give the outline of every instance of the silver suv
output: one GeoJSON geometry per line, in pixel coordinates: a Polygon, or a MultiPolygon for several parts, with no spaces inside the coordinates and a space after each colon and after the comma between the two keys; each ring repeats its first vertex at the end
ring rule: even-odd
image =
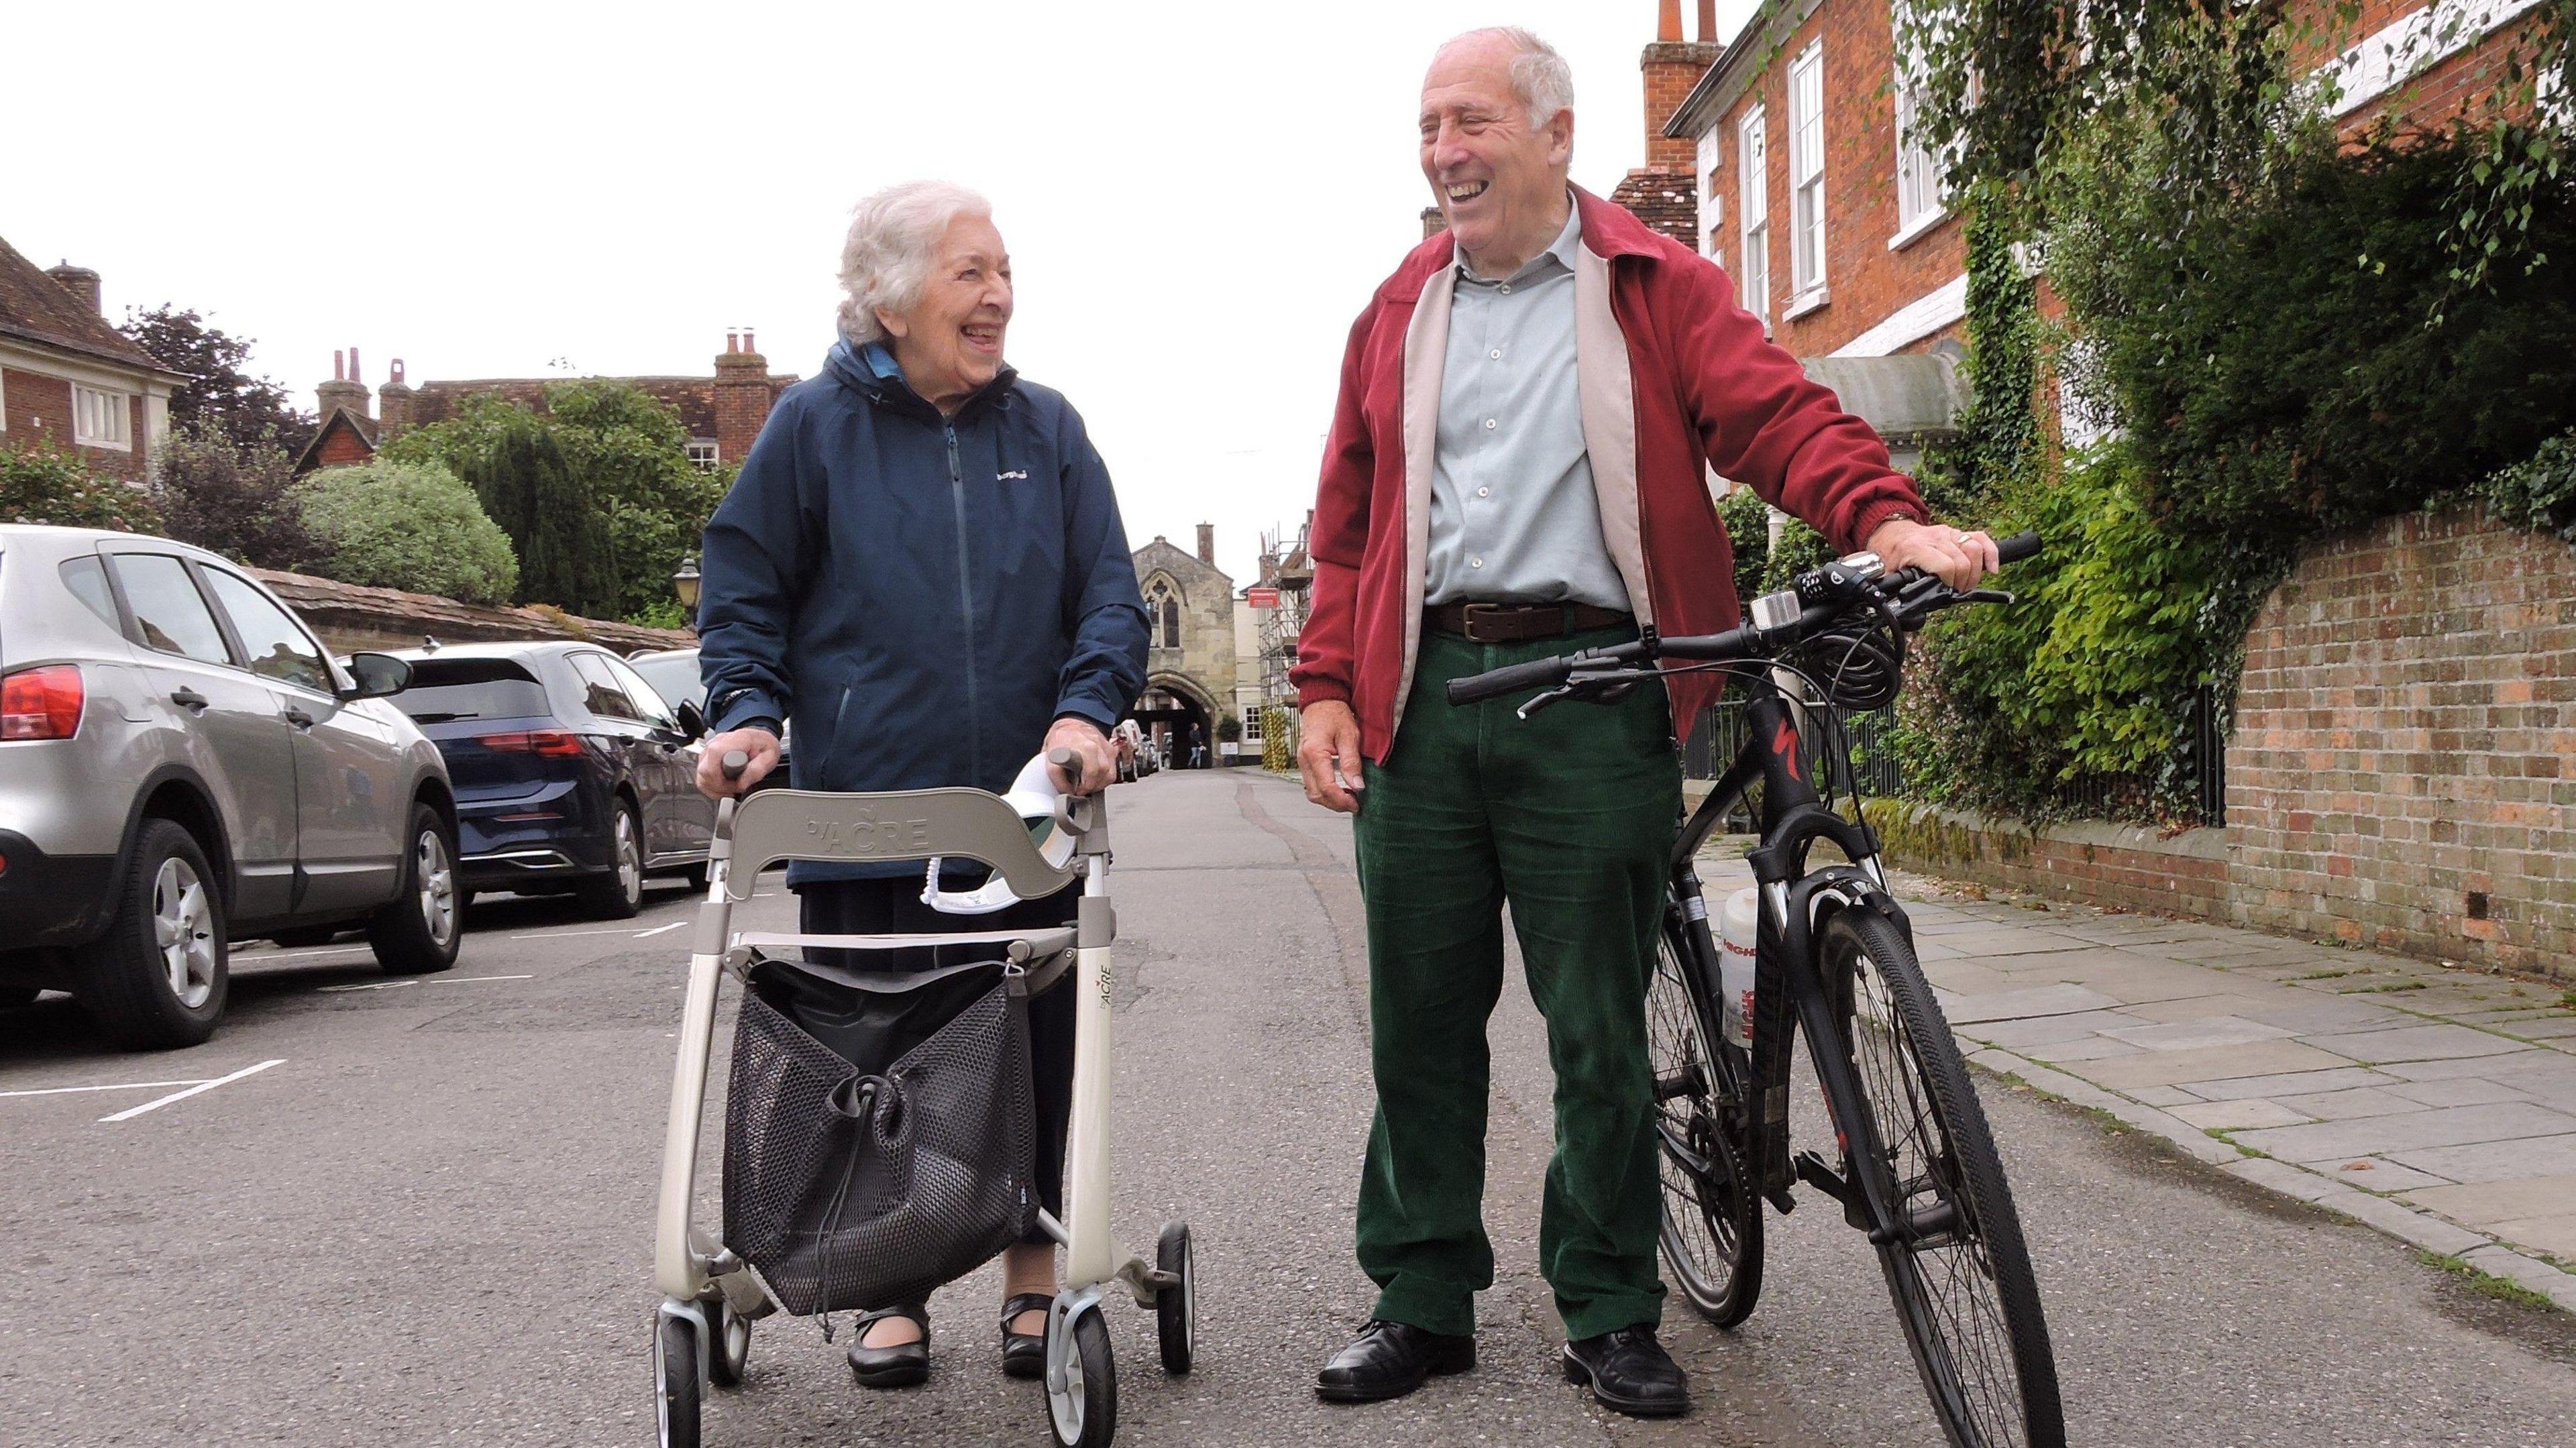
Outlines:
{"type": "Polygon", "coordinates": [[[340,666],[269,592],[218,555],[168,540],[96,530],[0,524],[0,1006],[23,1004],[41,987],[73,992],[115,1042],[135,1049],[191,1045],[211,1035],[227,999],[229,941],[361,923],[383,967],[396,972],[445,971],[458,957],[454,805],[441,755],[385,697],[405,687],[410,667],[389,655],[359,653],[340,666]]]}

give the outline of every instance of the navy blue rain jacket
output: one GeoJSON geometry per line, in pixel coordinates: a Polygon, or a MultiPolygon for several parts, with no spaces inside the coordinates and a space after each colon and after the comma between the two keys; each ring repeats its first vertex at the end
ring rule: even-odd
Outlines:
{"type": "MultiPolygon", "coordinates": [[[[699,630],[710,721],[718,732],[764,717],[793,727],[792,784],[805,789],[871,792],[961,785],[1003,791],[1058,717],[1075,714],[1110,730],[1142,691],[1149,639],[1148,621],[1107,470],[1066,399],[1005,369],[946,421],[898,376],[881,377],[846,340],[832,348],[823,374],[783,393],[704,534],[699,630]]],[[[798,863],[790,882],[913,873],[920,865],[798,863]]]]}

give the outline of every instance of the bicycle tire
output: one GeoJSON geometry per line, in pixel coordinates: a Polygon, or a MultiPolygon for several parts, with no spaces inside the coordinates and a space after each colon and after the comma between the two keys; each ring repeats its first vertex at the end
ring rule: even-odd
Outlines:
{"type": "Polygon", "coordinates": [[[1656,1084],[1660,1215],[1658,1244],[1685,1301],[1712,1325],[1728,1329],[1746,1320],[1758,1299],[1764,1270],[1761,1201],[1741,1168],[1740,1132],[1746,1117],[1740,1095],[1746,1069],[1724,1070],[1715,1051],[1733,1049],[1707,1038],[1705,1024],[1716,1010],[1683,968],[1687,943],[1669,929],[1663,933],[1647,1002],[1650,1062],[1656,1084]]]}
{"type": "Polygon", "coordinates": [[[1857,1188],[1865,1169],[1884,1187],[1904,1219],[1899,1230],[1877,1248],[1886,1281],[1932,1406],[1953,1448],[2064,1448],[2065,1434],[2053,1352],[2023,1234],[1986,1118],[1953,1037],[1902,929],[1874,911],[1853,906],[1833,915],[1818,934],[1818,959],[1879,1149],[1877,1162],[1858,1162],[1846,1131],[1846,1176],[1857,1188]]]}

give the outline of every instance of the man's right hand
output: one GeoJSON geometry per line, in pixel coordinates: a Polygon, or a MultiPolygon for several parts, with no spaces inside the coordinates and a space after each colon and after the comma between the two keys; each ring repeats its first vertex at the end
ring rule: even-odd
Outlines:
{"type": "Polygon", "coordinates": [[[1349,703],[1328,699],[1309,706],[1302,712],[1299,764],[1305,792],[1311,801],[1337,812],[1355,815],[1359,808],[1358,795],[1363,788],[1359,725],[1349,703]]]}
{"type": "Polygon", "coordinates": [[[697,787],[707,796],[716,800],[744,794],[776,767],[781,753],[778,737],[762,727],[744,727],[713,736],[703,742],[696,772],[697,787]],[[737,777],[727,779],[722,764],[725,754],[739,750],[748,756],[748,764],[737,777]]]}

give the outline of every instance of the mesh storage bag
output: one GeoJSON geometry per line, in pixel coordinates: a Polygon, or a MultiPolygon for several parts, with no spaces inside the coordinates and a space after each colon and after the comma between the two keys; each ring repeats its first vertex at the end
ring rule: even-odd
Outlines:
{"type": "Polygon", "coordinates": [[[1026,1008],[1020,978],[997,962],[909,974],[840,972],[778,959],[753,964],[738,1017],[730,1078],[723,1183],[724,1243],[756,1269],[781,1310],[798,1315],[914,1303],[980,1265],[1033,1230],[1038,1207],[1033,1181],[1034,1117],[1026,1008]]]}

